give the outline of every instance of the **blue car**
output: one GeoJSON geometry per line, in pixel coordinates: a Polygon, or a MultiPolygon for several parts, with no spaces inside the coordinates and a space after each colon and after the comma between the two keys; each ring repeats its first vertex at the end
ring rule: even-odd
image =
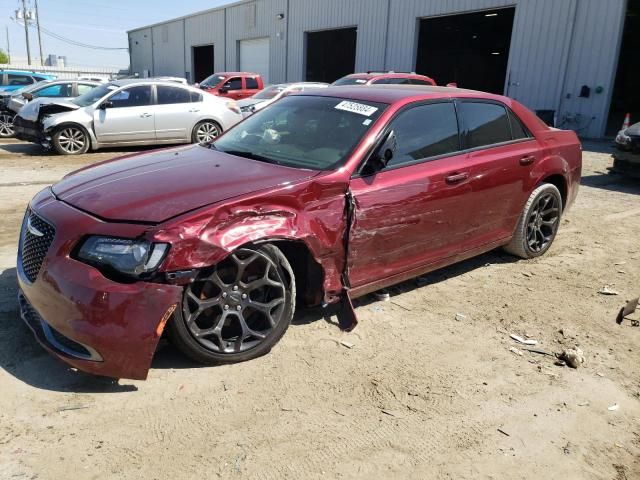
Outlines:
{"type": "Polygon", "coordinates": [[[0,70],[0,90],[6,92],[11,92],[21,88],[43,80],[53,80],[57,78],[56,76],[43,73],[39,73],[32,71],[10,70],[0,70]]]}

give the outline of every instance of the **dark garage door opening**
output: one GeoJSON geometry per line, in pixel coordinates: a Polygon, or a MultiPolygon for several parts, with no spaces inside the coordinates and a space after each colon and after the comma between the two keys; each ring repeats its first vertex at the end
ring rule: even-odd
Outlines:
{"type": "Polygon", "coordinates": [[[485,91],[499,94],[503,94],[512,32],[515,7],[425,19],[420,20],[416,67],[416,72],[430,76],[441,86],[455,81],[459,87],[485,91]]]}
{"type": "Polygon", "coordinates": [[[205,45],[201,46],[193,47],[193,82],[199,82],[203,80],[214,73],[214,45],[205,45]]]}
{"type": "Polygon", "coordinates": [[[640,122],[640,90],[638,86],[640,82],[640,71],[638,59],[640,54],[640,0],[630,0],[628,4],[624,27],[619,60],[606,131],[606,136],[615,136],[621,127],[626,113],[631,113],[631,123],[640,122]]]}
{"type": "Polygon", "coordinates": [[[353,27],[315,32],[307,32],[306,43],[306,73],[305,77],[307,81],[332,82],[343,76],[354,72],[356,51],[357,29],[353,27]]]}

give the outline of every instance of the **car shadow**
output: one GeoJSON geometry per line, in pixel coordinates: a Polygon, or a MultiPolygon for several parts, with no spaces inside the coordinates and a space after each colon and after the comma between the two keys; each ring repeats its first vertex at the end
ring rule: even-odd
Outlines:
{"type": "Polygon", "coordinates": [[[608,172],[604,172],[591,175],[583,176],[580,183],[584,186],[629,194],[640,195],[640,179],[625,176],[620,174],[608,172]]]}
{"type": "Polygon", "coordinates": [[[9,268],[0,273],[0,368],[18,380],[38,389],[60,392],[91,393],[114,393],[136,391],[137,387],[115,379],[85,374],[69,367],[63,362],[51,357],[39,344],[30,330],[20,317],[17,300],[18,288],[15,268],[9,268]]]}
{"type": "Polygon", "coordinates": [[[33,143],[28,143],[4,143],[0,144],[0,155],[2,154],[1,152],[12,154],[17,154],[25,156],[40,156],[38,157],[54,155],[54,154],[40,145],[33,143]]]}

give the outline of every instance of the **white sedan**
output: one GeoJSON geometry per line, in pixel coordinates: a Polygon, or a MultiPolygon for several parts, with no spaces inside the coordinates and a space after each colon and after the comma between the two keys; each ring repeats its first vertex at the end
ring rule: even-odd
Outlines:
{"type": "Polygon", "coordinates": [[[43,103],[37,100],[29,103],[21,109],[15,120],[16,138],[41,144],[46,147],[53,147],[58,153],[67,155],[84,153],[90,149],[119,146],[188,143],[207,143],[243,119],[239,106],[235,101],[214,96],[195,88],[160,79],[117,80],[100,86],[72,100],[43,103]]]}

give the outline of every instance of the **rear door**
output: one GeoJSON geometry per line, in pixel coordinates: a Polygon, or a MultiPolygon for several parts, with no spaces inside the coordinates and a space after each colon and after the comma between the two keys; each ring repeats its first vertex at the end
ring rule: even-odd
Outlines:
{"type": "Polygon", "coordinates": [[[78,82],[77,81],[75,96],[79,96],[84,94],[96,87],[98,85],[88,83],[78,82]]]}
{"type": "Polygon", "coordinates": [[[198,103],[191,103],[191,91],[178,86],[156,85],[157,104],[155,114],[155,120],[156,138],[159,140],[168,140],[185,141],[189,139],[191,135],[191,131],[199,114],[200,106],[198,103]]]}
{"type": "Polygon", "coordinates": [[[260,91],[260,85],[257,77],[244,77],[245,86],[244,84],[244,91],[241,98],[247,98],[252,96],[260,91]]]}
{"type": "Polygon", "coordinates": [[[155,141],[155,131],[154,116],[155,108],[152,102],[152,93],[151,84],[121,88],[107,99],[111,104],[108,108],[96,109],[94,113],[94,127],[97,138],[100,143],[111,144],[122,144],[155,141]]]}
{"type": "Polygon", "coordinates": [[[373,278],[385,278],[453,256],[460,251],[465,236],[466,226],[463,220],[467,210],[474,207],[469,196],[469,178],[463,175],[467,155],[461,152],[457,115],[453,102],[440,102],[413,106],[400,112],[387,127],[395,133],[397,140],[397,151],[386,168],[375,174],[352,179],[350,188],[355,202],[355,221],[351,230],[349,250],[350,281],[353,287],[365,285],[373,278]]]}
{"type": "Polygon", "coordinates": [[[523,126],[504,105],[498,102],[478,100],[459,100],[457,106],[463,132],[462,137],[465,149],[469,152],[465,168],[469,178],[469,189],[467,196],[473,208],[465,212],[466,236],[464,243],[467,249],[511,236],[529,193],[525,188],[525,182],[536,162],[540,160],[540,150],[537,141],[525,130],[523,126]]]}

